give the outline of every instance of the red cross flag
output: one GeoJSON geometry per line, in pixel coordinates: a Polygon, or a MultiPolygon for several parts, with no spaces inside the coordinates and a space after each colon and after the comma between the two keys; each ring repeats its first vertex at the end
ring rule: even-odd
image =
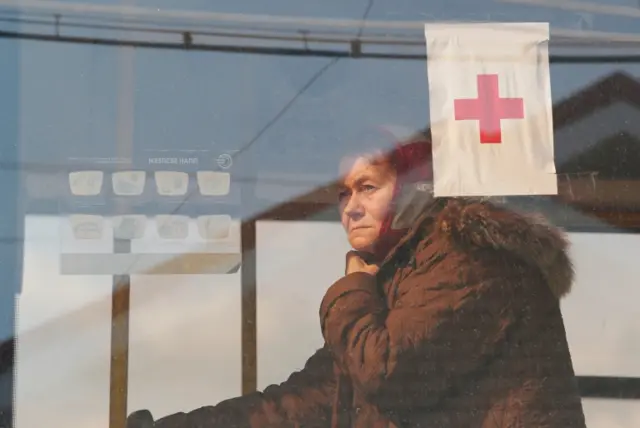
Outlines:
{"type": "Polygon", "coordinates": [[[425,24],[425,32],[427,49],[431,128],[433,143],[434,190],[435,196],[476,196],[543,195],[557,194],[557,181],[555,173],[553,132],[548,50],[549,26],[545,23],[484,23],[480,24],[425,24]]]}

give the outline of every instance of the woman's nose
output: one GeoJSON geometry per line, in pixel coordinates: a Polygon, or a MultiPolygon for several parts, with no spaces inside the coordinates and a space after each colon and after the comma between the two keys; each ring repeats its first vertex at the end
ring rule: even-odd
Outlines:
{"type": "Polygon", "coordinates": [[[364,212],[362,204],[361,204],[358,196],[355,193],[350,196],[344,209],[345,214],[351,218],[359,218],[363,216],[364,212]]]}

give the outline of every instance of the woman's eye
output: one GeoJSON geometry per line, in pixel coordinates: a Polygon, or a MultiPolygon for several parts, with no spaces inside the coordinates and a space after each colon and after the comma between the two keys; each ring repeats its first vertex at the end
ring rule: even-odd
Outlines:
{"type": "Polygon", "coordinates": [[[362,191],[368,193],[373,191],[376,190],[376,187],[372,185],[363,185],[362,187],[362,191]]]}

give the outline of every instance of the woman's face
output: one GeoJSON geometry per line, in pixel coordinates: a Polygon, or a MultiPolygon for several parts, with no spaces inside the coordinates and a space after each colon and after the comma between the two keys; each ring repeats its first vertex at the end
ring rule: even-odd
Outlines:
{"type": "Polygon", "coordinates": [[[347,233],[349,242],[354,250],[373,253],[373,247],[380,234],[381,227],[390,209],[396,180],[396,175],[386,163],[371,163],[367,158],[360,157],[344,160],[341,166],[344,177],[340,191],[340,206],[341,222],[347,233]]]}

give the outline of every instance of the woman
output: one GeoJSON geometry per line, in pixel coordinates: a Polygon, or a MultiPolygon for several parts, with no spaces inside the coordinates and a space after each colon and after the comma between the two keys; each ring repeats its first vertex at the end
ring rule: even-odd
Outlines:
{"type": "MultiPolygon", "coordinates": [[[[446,427],[585,427],[585,423],[558,301],[571,290],[573,268],[566,253],[567,243],[557,229],[485,201],[430,197],[430,143],[423,134],[385,155],[355,157],[348,162],[340,196],[341,219],[353,249],[347,256],[346,274],[328,289],[320,307],[320,322],[325,345],[284,383],[266,388],[264,392],[228,400],[217,405],[174,415],[147,426],[196,428],[275,427],[355,427],[359,428],[446,427]]],[[[129,427],[138,427],[133,420],[151,420],[147,411],[131,415],[129,427]]]]}

